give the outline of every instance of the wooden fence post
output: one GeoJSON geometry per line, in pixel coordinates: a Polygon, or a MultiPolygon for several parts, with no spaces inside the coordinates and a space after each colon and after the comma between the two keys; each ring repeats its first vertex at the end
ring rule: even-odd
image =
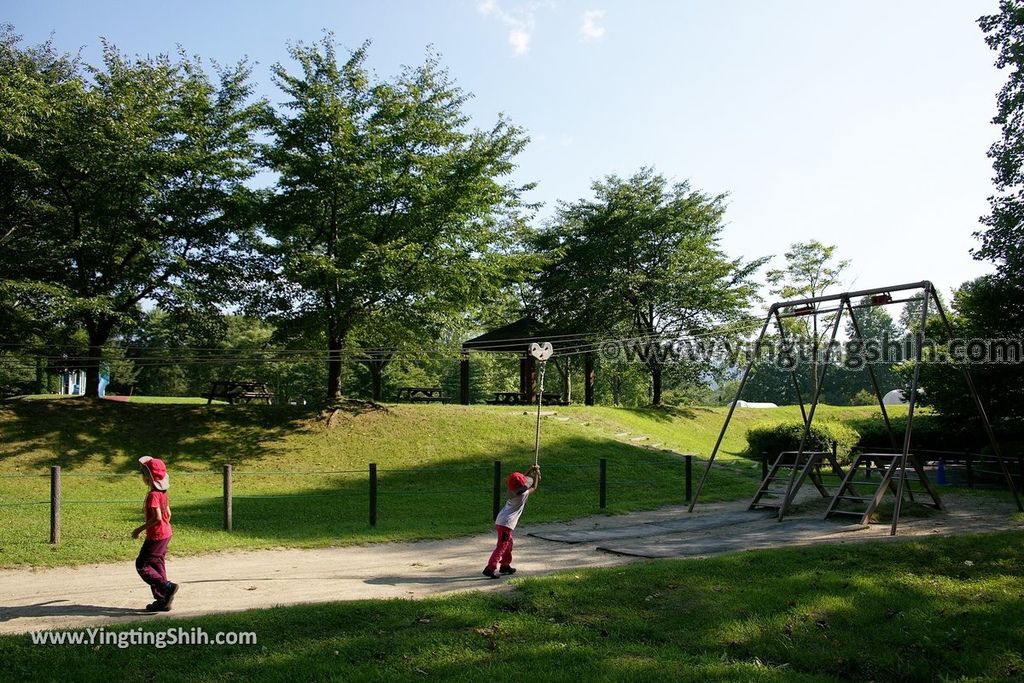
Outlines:
{"type": "Polygon", "coordinates": [[[60,510],[61,488],[61,466],[51,466],[50,509],[50,543],[55,545],[59,544],[60,536],[60,510]]]}
{"type": "Polygon", "coordinates": [[[233,495],[232,464],[225,464],[223,467],[223,527],[225,531],[231,532],[233,529],[233,495]]]}
{"type": "Polygon", "coordinates": [[[685,502],[690,503],[692,496],[692,462],[693,456],[688,453],[685,457],[685,502]]]}
{"type": "Polygon", "coordinates": [[[496,518],[500,510],[501,502],[501,488],[502,467],[500,459],[493,462],[493,485],[492,508],[492,520],[496,518]]]}
{"type": "Polygon", "coordinates": [[[377,523],[377,467],[376,463],[369,463],[369,522],[371,527],[375,527],[377,523]]]}

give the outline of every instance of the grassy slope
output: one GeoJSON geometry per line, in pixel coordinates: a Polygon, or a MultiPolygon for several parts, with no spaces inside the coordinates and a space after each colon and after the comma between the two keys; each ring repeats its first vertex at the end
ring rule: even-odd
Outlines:
{"type": "MultiPolygon", "coordinates": [[[[237,547],[310,546],[460,535],[485,530],[490,520],[493,460],[502,460],[506,472],[531,463],[534,419],[530,410],[479,406],[399,405],[338,415],[332,430],[302,407],[166,405],[68,399],[53,401],[24,401],[0,406],[0,509],[10,524],[0,543],[0,566],[69,564],[131,558],[138,547],[126,534],[137,522],[143,490],[134,461],[143,454],[167,459],[172,473],[172,501],[178,533],[174,552],[184,554],[237,547]],[[48,546],[47,468],[54,463],[63,466],[62,545],[48,546]],[[228,461],[234,464],[234,534],[221,531],[221,466],[228,461]],[[368,527],[367,463],[379,464],[379,524],[368,527]],[[436,516],[424,520],[415,510],[424,491],[435,491],[436,516]]],[[[532,521],[550,521],[597,513],[597,460],[609,459],[608,512],[622,512],[681,502],[683,469],[679,458],[661,451],[638,448],[616,433],[644,434],[681,452],[709,453],[724,419],[724,409],[652,410],[570,407],[543,421],[544,488],[528,512],[532,521]]],[[[702,501],[750,496],[760,469],[736,457],[743,450],[745,428],[757,421],[797,416],[795,408],[765,411],[739,409],[722,451],[722,463],[736,463],[714,473],[702,501]]],[[[827,409],[822,416],[864,417],[871,409],[827,409]]]]}
{"type": "Polygon", "coordinates": [[[0,638],[0,659],[11,680],[66,680],[70,670],[77,680],[151,680],[512,680],[528,680],[831,681],[1021,680],[1024,675],[1024,613],[1019,609],[1024,590],[1024,534],[1001,534],[739,553],[710,559],[657,561],[606,570],[586,570],[518,581],[514,592],[469,594],[418,601],[371,601],[282,608],[145,625],[146,630],[201,627],[210,635],[219,631],[256,632],[258,645],[208,647],[39,647],[26,636],[0,638]]]}

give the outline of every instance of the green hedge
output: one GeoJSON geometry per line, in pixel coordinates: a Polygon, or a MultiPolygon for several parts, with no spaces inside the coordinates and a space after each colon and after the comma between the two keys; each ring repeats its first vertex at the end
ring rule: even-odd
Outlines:
{"type": "MultiPolygon", "coordinates": [[[[798,421],[758,424],[747,431],[748,448],[747,456],[759,459],[763,453],[767,453],[771,459],[783,451],[798,450],[804,428],[803,423],[798,421]]],[[[850,450],[858,444],[860,437],[857,431],[839,422],[828,420],[815,422],[811,428],[809,442],[805,447],[805,451],[824,451],[831,450],[834,441],[837,445],[837,455],[840,463],[848,463],[850,450]]]]}

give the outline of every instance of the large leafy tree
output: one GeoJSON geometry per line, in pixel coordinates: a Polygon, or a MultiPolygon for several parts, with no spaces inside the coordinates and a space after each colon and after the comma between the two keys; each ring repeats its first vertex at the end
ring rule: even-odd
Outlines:
{"type": "Polygon", "coordinates": [[[101,67],[85,67],[47,47],[24,49],[8,27],[0,44],[0,100],[9,114],[0,118],[0,174],[4,183],[0,211],[0,271],[5,279],[18,282],[20,296],[38,308],[58,309],[62,318],[79,324],[88,336],[87,373],[88,393],[96,395],[103,346],[117,330],[137,322],[144,301],[178,312],[213,311],[217,304],[229,300],[245,264],[242,235],[249,220],[249,194],[243,183],[253,175],[253,133],[262,104],[249,104],[248,68],[244,63],[219,70],[212,81],[197,60],[185,56],[130,59],[105,43],[101,67]]]}
{"type": "Polygon", "coordinates": [[[289,51],[299,68],[296,74],[279,64],[274,67],[274,80],[288,99],[273,123],[273,139],[266,151],[266,163],[279,179],[267,206],[268,253],[273,256],[282,331],[294,339],[325,340],[328,351],[327,398],[340,397],[343,353],[351,333],[376,315],[396,316],[400,321],[443,319],[485,302],[519,276],[515,248],[522,225],[521,189],[503,180],[513,169],[513,160],[527,142],[523,132],[501,117],[489,130],[470,129],[463,109],[468,96],[455,85],[434,55],[390,81],[378,80],[366,67],[367,45],[340,63],[330,34],[314,45],[294,44],[289,51]]]}
{"type": "Polygon", "coordinates": [[[554,223],[537,240],[539,250],[551,258],[536,282],[545,317],[559,329],[617,335],[639,341],[631,348],[652,374],[652,403],[661,404],[664,341],[700,332],[735,318],[745,310],[756,292],[752,276],[765,260],[746,261],[728,258],[718,244],[725,210],[725,197],[709,195],[693,189],[686,182],[670,184],[665,177],[645,167],[627,180],[613,175],[592,184],[594,198],[560,205],[554,223]]]}
{"type": "Polygon", "coordinates": [[[997,95],[997,112],[992,121],[1003,129],[1000,137],[987,152],[993,163],[996,194],[989,198],[991,212],[981,219],[986,228],[977,234],[982,239],[982,246],[976,253],[976,257],[993,261],[1002,277],[1010,279],[1019,288],[1024,280],[1024,231],[1021,227],[1024,216],[1024,6],[1017,0],[1000,0],[999,13],[981,17],[978,22],[985,34],[985,41],[997,54],[996,67],[1008,71],[1006,82],[997,95]]]}
{"type": "MultiPolygon", "coordinates": [[[[786,300],[818,297],[824,294],[828,289],[841,284],[842,273],[849,265],[849,260],[835,261],[837,246],[824,244],[817,240],[793,243],[785,255],[786,263],[783,268],[768,271],[767,276],[771,293],[786,300]]],[[[804,318],[788,319],[790,332],[800,340],[811,343],[811,363],[812,389],[816,388],[818,379],[820,347],[827,330],[819,330],[818,315],[813,315],[804,318]]]]}

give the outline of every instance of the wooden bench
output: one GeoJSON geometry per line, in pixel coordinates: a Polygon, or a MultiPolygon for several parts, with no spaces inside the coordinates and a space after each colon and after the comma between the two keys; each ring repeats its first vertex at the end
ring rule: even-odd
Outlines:
{"type": "Polygon", "coordinates": [[[449,397],[443,395],[443,390],[439,387],[398,387],[396,401],[401,402],[424,403],[436,403],[434,402],[446,403],[449,401],[449,397]]]}
{"type": "Polygon", "coordinates": [[[208,399],[208,405],[214,400],[224,400],[231,404],[240,403],[248,403],[261,400],[268,404],[272,403],[274,395],[269,389],[268,384],[253,381],[223,380],[212,381],[210,391],[201,395],[208,399]]]}

